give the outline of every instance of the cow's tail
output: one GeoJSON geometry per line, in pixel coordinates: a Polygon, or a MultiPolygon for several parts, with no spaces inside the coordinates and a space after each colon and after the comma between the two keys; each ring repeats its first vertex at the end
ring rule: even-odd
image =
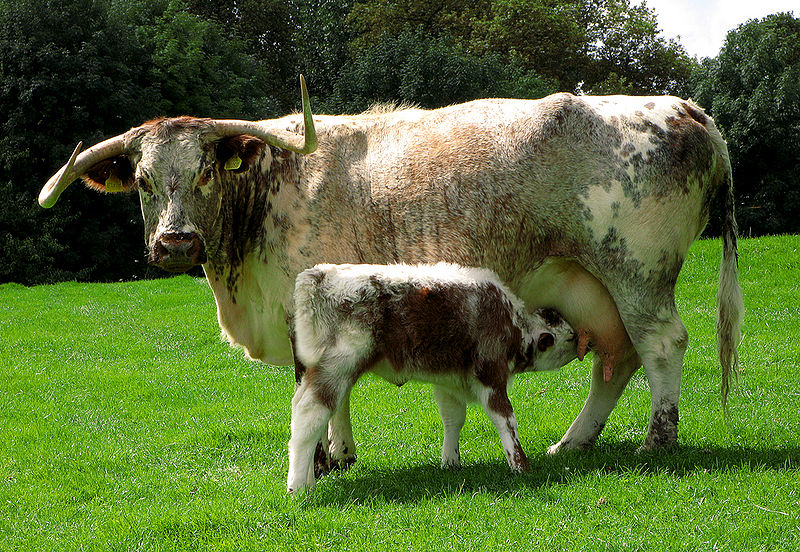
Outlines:
{"type": "Polygon", "coordinates": [[[741,339],[741,327],[744,311],[742,292],[738,280],[737,226],[735,217],[733,183],[729,165],[727,171],[727,189],[722,191],[723,212],[722,217],[722,241],[723,247],[717,298],[717,318],[716,325],[718,349],[722,370],[721,393],[722,403],[727,413],[727,400],[731,382],[737,373],[738,359],[737,348],[741,339]]]}

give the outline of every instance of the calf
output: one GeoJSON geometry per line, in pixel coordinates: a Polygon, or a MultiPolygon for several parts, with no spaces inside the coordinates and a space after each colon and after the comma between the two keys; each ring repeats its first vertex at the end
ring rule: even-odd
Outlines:
{"type": "Polygon", "coordinates": [[[498,431],[511,469],[521,472],[528,469],[528,461],[518,439],[514,412],[506,390],[516,372],[557,369],[577,357],[578,338],[570,326],[553,309],[540,309],[531,315],[491,270],[441,263],[434,265],[318,265],[301,273],[295,281],[295,339],[297,358],[306,371],[292,401],[292,413],[288,486],[289,493],[314,484],[312,455],[330,419],[358,378],[368,370],[399,386],[412,379],[432,383],[444,428],[442,467],[460,465],[458,439],[465,420],[466,402],[479,401],[498,431]]]}

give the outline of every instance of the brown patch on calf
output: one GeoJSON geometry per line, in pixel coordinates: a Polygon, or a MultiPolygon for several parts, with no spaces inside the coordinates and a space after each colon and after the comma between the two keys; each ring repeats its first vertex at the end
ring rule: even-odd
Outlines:
{"type": "Polygon", "coordinates": [[[468,327],[459,315],[462,299],[457,296],[457,290],[434,287],[414,290],[399,297],[386,294],[380,298],[384,301],[375,339],[385,347],[384,354],[396,370],[401,371],[410,366],[421,365],[443,371],[460,371],[471,365],[476,351],[476,344],[468,327]],[[453,356],[452,351],[459,351],[460,355],[453,356]],[[450,323],[441,323],[446,319],[450,323]]]}
{"type": "MultiPolygon", "coordinates": [[[[502,385],[493,386],[488,399],[488,407],[495,412],[506,418],[513,416],[513,408],[508,397],[507,392],[505,387],[507,383],[507,378],[503,378],[506,381],[498,382],[502,385]]],[[[493,370],[492,373],[497,374],[498,370],[493,370]]]]}
{"type": "MultiPolygon", "coordinates": [[[[522,340],[522,330],[512,322],[512,308],[504,292],[492,283],[488,283],[479,295],[480,301],[477,321],[480,327],[481,337],[486,338],[484,341],[492,344],[501,343],[507,347],[504,356],[505,361],[515,357],[520,348],[522,340]]],[[[491,351],[491,357],[496,358],[496,352],[491,351]]]]}
{"type": "Polygon", "coordinates": [[[519,440],[518,433],[509,420],[507,424],[508,429],[514,436],[514,449],[511,456],[513,462],[513,466],[516,466],[520,472],[526,472],[530,471],[530,466],[529,461],[523,449],[519,440]]]}
{"type": "Polygon", "coordinates": [[[324,380],[320,368],[314,367],[307,370],[303,377],[309,387],[309,391],[313,392],[318,401],[331,411],[334,411],[338,402],[338,397],[337,388],[329,382],[324,380]]]}

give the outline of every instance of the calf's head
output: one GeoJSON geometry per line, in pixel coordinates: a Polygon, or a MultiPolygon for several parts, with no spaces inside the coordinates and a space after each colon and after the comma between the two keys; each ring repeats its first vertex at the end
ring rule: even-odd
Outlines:
{"type": "Polygon", "coordinates": [[[145,230],[145,240],[149,249],[148,262],[169,271],[182,272],[207,261],[209,242],[219,230],[218,220],[228,173],[243,173],[258,157],[268,144],[302,154],[312,153],[316,148],[316,138],[305,80],[300,76],[305,128],[303,136],[270,126],[268,122],[204,119],[185,117],[154,120],[98,144],[80,154],[82,144],[78,144],[68,163],[48,181],[40,193],[39,202],[43,207],[52,207],[65,188],[79,177],[91,188],[104,192],[139,191],[145,230]]]}
{"type": "MultiPolygon", "coordinates": [[[[523,356],[522,362],[525,371],[545,371],[558,369],[578,357],[578,337],[569,323],[564,320],[556,310],[549,308],[540,308],[529,315],[532,323],[532,340],[523,356]]],[[[520,369],[519,360],[517,370],[520,369]]]]}

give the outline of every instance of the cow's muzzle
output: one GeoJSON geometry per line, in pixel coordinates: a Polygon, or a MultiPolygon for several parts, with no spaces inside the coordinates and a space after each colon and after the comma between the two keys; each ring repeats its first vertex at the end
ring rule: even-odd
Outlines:
{"type": "Polygon", "coordinates": [[[198,234],[192,233],[164,233],[159,236],[152,247],[148,258],[148,262],[170,272],[184,272],[207,261],[207,256],[203,242],[198,234]]]}

